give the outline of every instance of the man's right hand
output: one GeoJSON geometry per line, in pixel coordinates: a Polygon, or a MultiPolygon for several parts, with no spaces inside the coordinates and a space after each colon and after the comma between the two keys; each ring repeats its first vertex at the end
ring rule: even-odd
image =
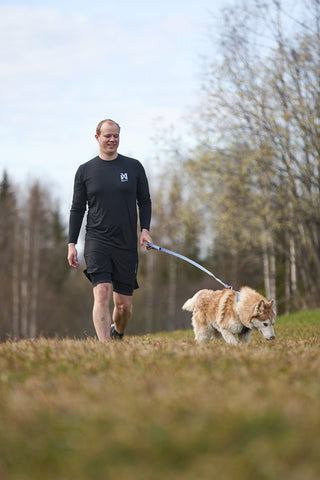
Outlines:
{"type": "Polygon", "coordinates": [[[68,243],[68,254],[67,258],[70,266],[76,268],[79,266],[77,252],[76,248],[74,243],[70,243],[69,245],[68,243]]]}

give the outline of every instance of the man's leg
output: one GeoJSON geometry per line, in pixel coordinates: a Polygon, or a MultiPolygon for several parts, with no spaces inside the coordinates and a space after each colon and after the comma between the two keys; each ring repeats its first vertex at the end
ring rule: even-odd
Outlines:
{"type": "Polygon", "coordinates": [[[116,330],[119,334],[123,334],[126,328],[132,312],[132,296],[120,294],[116,292],[113,293],[114,306],[113,317],[113,321],[115,325],[116,330]]]}
{"type": "Polygon", "coordinates": [[[99,341],[106,341],[110,340],[110,336],[111,318],[109,307],[111,296],[111,283],[100,283],[93,288],[94,301],[93,310],[93,321],[94,325],[99,341]]]}

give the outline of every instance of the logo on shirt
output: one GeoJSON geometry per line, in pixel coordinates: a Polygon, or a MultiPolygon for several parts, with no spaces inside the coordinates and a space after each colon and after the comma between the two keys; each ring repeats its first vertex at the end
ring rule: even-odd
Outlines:
{"type": "Polygon", "coordinates": [[[121,182],[127,182],[128,180],[128,173],[120,173],[120,178],[121,182]]]}

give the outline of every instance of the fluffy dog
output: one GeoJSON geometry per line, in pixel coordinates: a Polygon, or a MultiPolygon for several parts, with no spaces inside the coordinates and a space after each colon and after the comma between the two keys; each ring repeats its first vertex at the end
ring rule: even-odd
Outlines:
{"type": "Polygon", "coordinates": [[[257,330],[262,334],[265,339],[270,340],[275,338],[275,334],[273,326],[275,322],[274,301],[272,300],[268,302],[264,297],[254,290],[248,287],[242,287],[239,293],[230,289],[217,290],[217,291],[205,289],[199,291],[191,298],[186,301],[181,309],[193,312],[192,321],[196,342],[205,342],[213,338],[219,339],[222,337],[228,344],[237,345],[239,342],[248,343],[253,329],[257,330]]]}

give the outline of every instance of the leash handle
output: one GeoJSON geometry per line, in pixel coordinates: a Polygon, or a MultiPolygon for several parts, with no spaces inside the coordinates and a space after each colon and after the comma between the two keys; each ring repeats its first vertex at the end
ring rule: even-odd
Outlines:
{"type": "Polygon", "coordinates": [[[161,247],[160,247],[149,242],[146,242],[147,246],[148,245],[153,249],[157,250],[161,250],[161,247]]]}
{"type": "Polygon", "coordinates": [[[227,289],[232,289],[232,286],[230,286],[226,284],[219,279],[211,272],[196,262],[182,255],[164,248],[156,245],[149,242],[146,242],[151,248],[160,251],[162,251],[169,254],[186,261],[209,275],[222,285],[227,289]]]}

